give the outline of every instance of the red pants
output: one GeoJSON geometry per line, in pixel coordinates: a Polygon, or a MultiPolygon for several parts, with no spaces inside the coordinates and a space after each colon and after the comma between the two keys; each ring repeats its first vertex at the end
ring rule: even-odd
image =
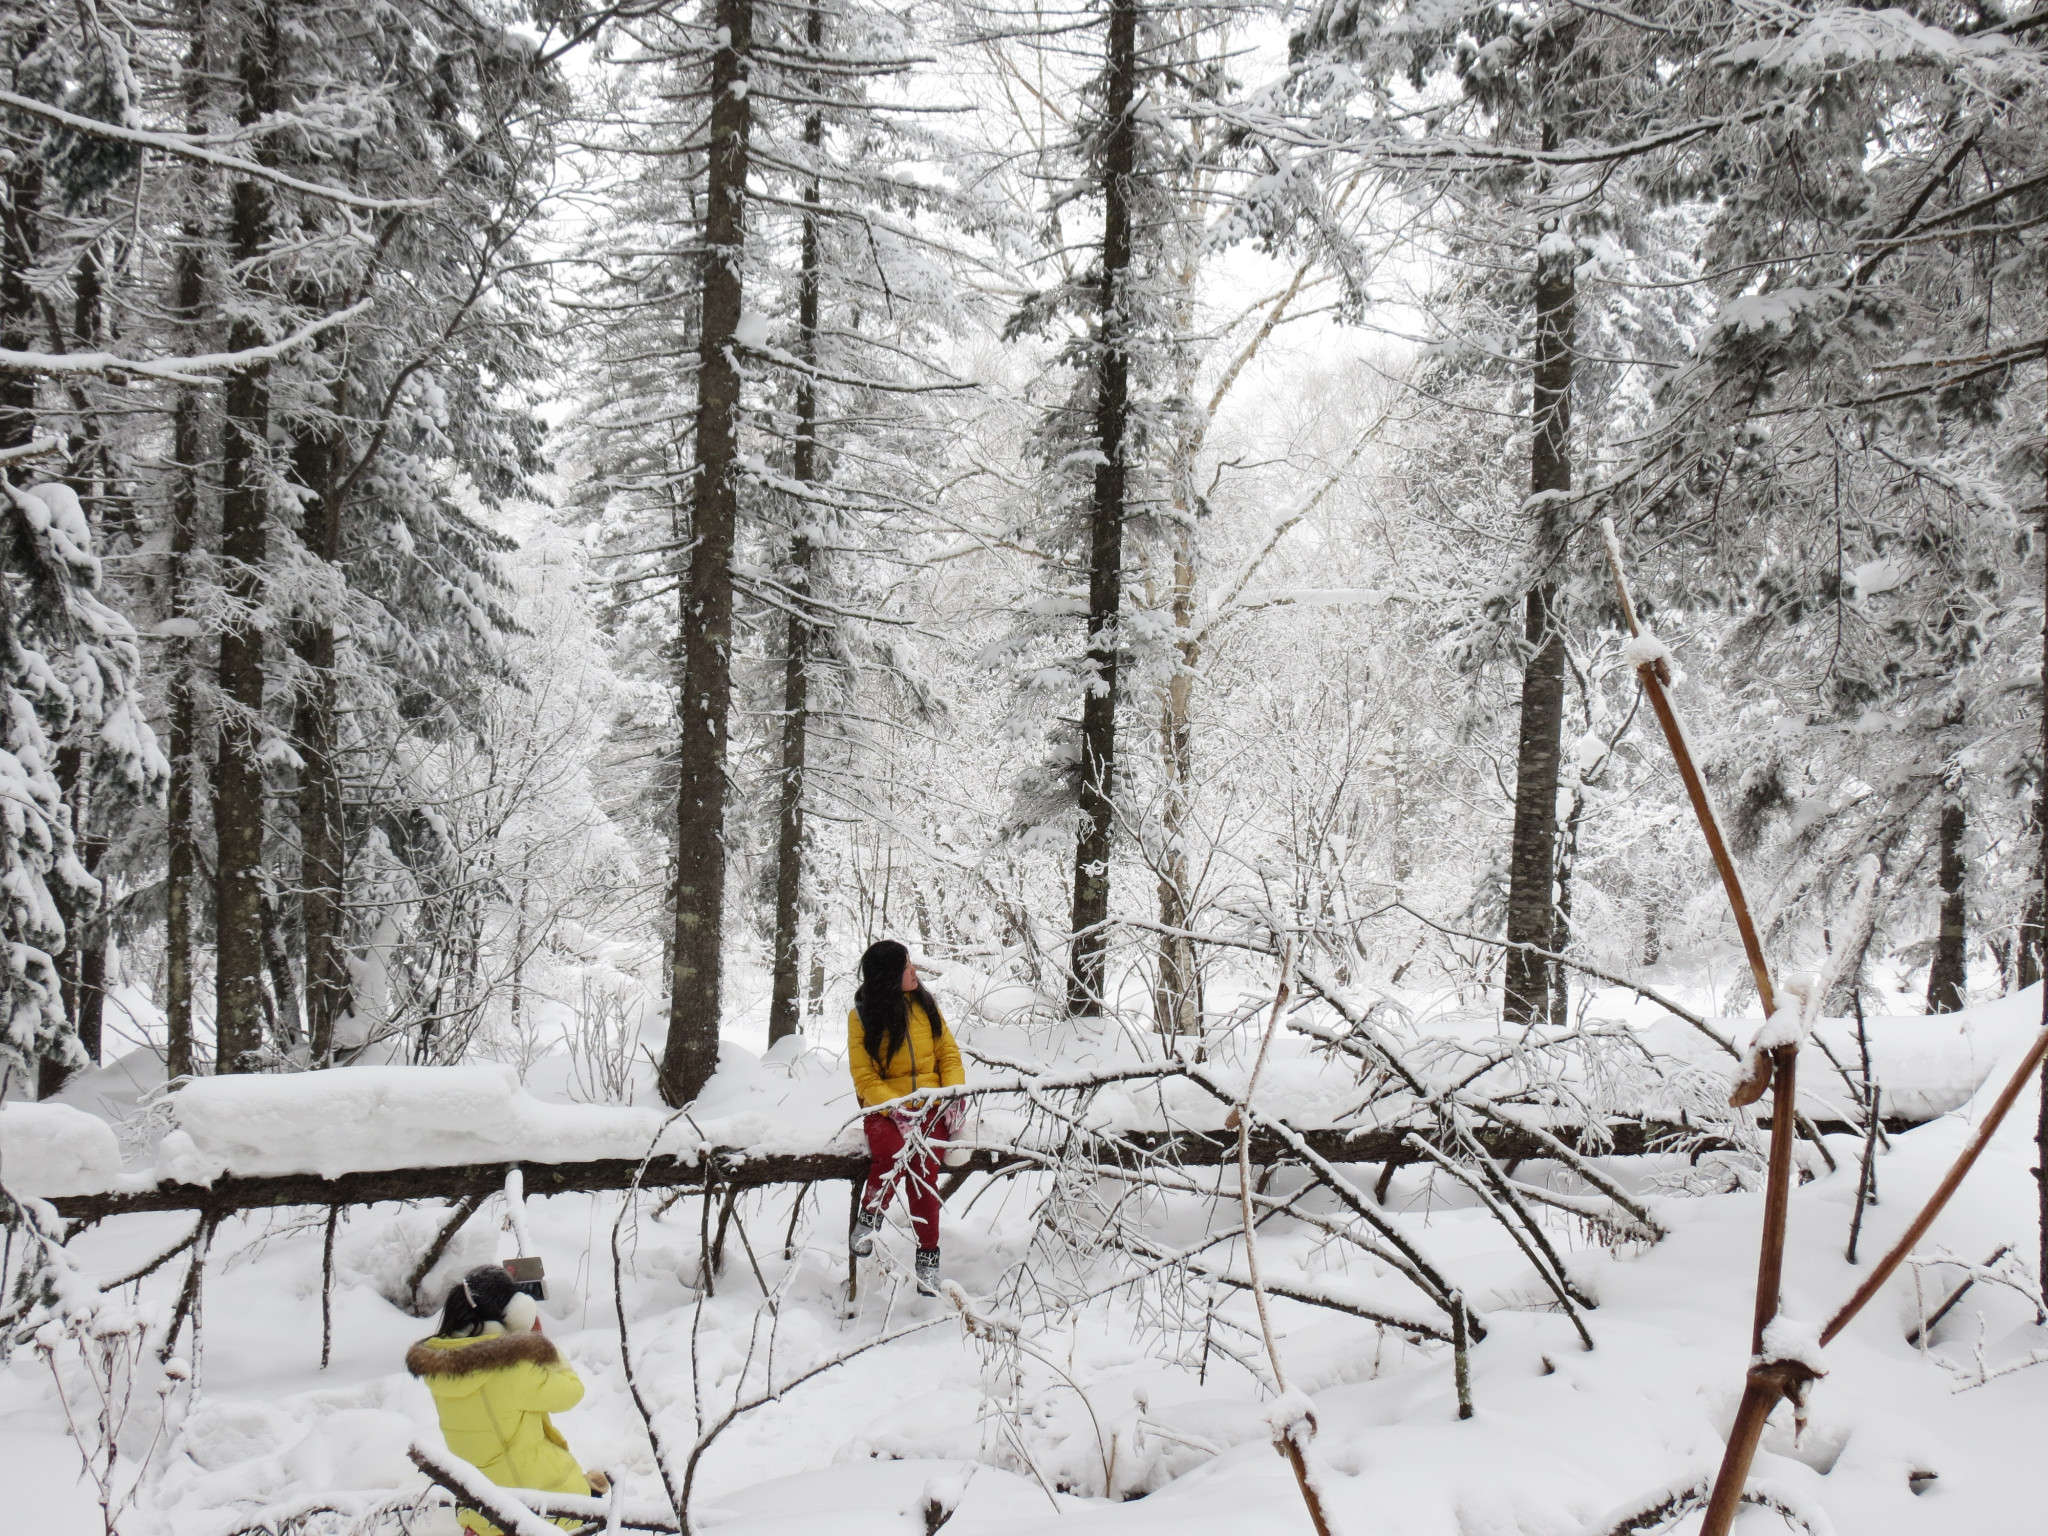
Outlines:
{"type": "Polygon", "coordinates": [[[872,1160],[862,1201],[863,1209],[879,1213],[887,1210],[899,1183],[907,1183],[908,1202],[919,1248],[936,1249],[939,1245],[939,1200],[935,1182],[942,1153],[931,1144],[940,1134],[940,1121],[947,1106],[935,1106],[911,1118],[913,1123],[921,1123],[926,1140],[921,1151],[907,1152],[904,1128],[892,1114],[869,1114],[863,1121],[872,1160]]]}

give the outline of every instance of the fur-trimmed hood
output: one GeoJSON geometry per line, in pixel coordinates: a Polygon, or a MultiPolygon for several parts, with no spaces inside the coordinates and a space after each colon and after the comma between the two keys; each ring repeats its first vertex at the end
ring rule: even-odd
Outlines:
{"type": "Polygon", "coordinates": [[[540,1332],[501,1334],[471,1339],[424,1338],[410,1346],[405,1357],[406,1369],[416,1377],[462,1377],[528,1364],[549,1368],[560,1366],[563,1359],[553,1342],[540,1332]]]}

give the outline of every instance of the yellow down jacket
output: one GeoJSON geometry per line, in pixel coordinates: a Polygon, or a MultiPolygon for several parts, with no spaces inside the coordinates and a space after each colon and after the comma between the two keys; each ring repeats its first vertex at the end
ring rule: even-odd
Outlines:
{"type": "MultiPolygon", "coordinates": [[[[585,1393],[581,1380],[549,1339],[537,1332],[464,1338],[435,1337],[416,1342],[405,1355],[409,1373],[422,1379],[433,1395],[448,1448],[498,1486],[583,1495],[591,1493],[589,1482],[549,1415],[575,1407],[585,1393]]],[[[482,1536],[497,1536],[497,1528],[472,1511],[461,1512],[461,1524],[482,1536]]]]}
{"type": "Polygon", "coordinates": [[[847,1060],[861,1106],[868,1107],[905,1096],[917,1090],[959,1085],[965,1083],[963,1063],[951,1032],[942,1025],[935,1028],[925,1009],[913,998],[905,996],[908,1026],[905,1040],[886,1063],[877,1063],[867,1051],[858,1010],[850,1010],[847,1060]]]}

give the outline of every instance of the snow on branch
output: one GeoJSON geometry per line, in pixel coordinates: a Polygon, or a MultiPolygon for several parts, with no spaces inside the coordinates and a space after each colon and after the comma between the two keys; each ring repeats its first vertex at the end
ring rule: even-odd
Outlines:
{"type": "Polygon", "coordinates": [[[0,449],[0,464],[12,463],[60,451],[64,445],[55,438],[42,438],[18,446],[0,449]]]}
{"type": "Polygon", "coordinates": [[[0,104],[42,119],[73,132],[174,156],[366,211],[401,211],[432,206],[432,199],[382,199],[366,197],[339,188],[300,179],[282,171],[215,150],[182,135],[136,129],[76,114],[27,96],[0,89],[0,104]]]}
{"type": "Polygon", "coordinates": [[[445,1452],[436,1450],[416,1439],[407,1452],[414,1464],[433,1481],[449,1491],[465,1507],[478,1511],[509,1536],[560,1536],[562,1528],[542,1518],[513,1493],[491,1482],[477,1469],[445,1452]]]}
{"type": "Polygon", "coordinates": [[[154,359],[130,359],[108,352],[48,353],[0,349],[0,372],[49,375],[100,375],[118,381],[136,377],[192,384],[216,382],[207,375],[236,372],[284,357],[325,332],[351,320],[371,308],[374,301],[366,298],[340,311],[324,316],[280,341],[241,351],[154,359]]]}

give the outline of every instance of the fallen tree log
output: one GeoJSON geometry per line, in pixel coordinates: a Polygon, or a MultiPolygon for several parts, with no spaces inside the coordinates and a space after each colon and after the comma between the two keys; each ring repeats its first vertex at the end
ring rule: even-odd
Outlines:
{"type": "MultiPolygon", "coordinates": [[[[225,1176],[208,1185],[168,1182],[143,1188],[55,1197],[48,1202],[67,1220],[99,1220],[123,1214],[189,1210],[220,1218],[238,1211],[298,1207],[347,1206],[418,1200],[479,1198],[501,1190],[511,1168],[521,1169],[527,1197],[625,1190],[637,1183],[645,1189],[744,1188],[865,1179],[869,1160],[862,1152],[757,1155],[744,1149],[715,1149],[699,1159],[658,1156],[647,1161],[619,1158],[567,1163],[499,1162],[348,1172],[330,1178],[310,1173],[264,1176],[225,1176]]],[[[1623,1120],[1592,1128],[1550,1126],[1548,1134],[1582,1156],[1629,1156],[1730,1150],[1730,1142],[1684,1123],[1658,1120],[1623,1120]]],[[[1150,1162],[1187,1167],[1213,1167],[1236,1162],[1235,1137],[1225,1133],[1178,1132],[1095,1137],[1078,1150],[1090,1162],[1131,1169],[1150,1162]]],[[[1359,1131],[1316,1130],[1297,1133],[1315,1155],[1331,1163],[1404,1166],[1425,1160],[1406,1140],[1428,1128],[1398,1126],[1359,1131]]],[[[1554,1155],[1538,1137],[1518,1128],[1496,1125],[1472,1131],[1489,1155],[1499,1162],[1548,1160],[1554,1155]]],[[[1013,1174],[1060,1159],[1057,1149],[992,1148],[976,1151],[964,1172],[1013,1174]]],[[[1253,1136],[1252,1160],[1263,1167],[1299,1162],[1298,1152],[1276,1136],[1253,1136]]],[[[1899,1133],[1922,1122],[1907,1117],[1887,1117],[1886,1130],[1899,1133]]],[[[1854,1127],[1829,1120],[1818,1127],[1825,1133],[1851,1133],[1854,1127]]]]}

